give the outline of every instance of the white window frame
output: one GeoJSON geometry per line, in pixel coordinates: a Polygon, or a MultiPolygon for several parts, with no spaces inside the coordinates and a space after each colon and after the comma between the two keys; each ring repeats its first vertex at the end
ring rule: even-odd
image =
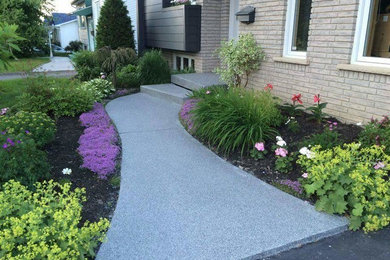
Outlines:
{"type": "Polygon", "coordinates": [[[196,69],[194,68],[196,67],[192,67],[192,61],[193,59],[195,65],[195,59],[192,57],[184,55],[177,54],[173,54],[173,61],[172,66],[173,64],[173,69],[175,70],[177,69],[176,66],[177,65],[176,62],[178,56],[181,60],[181,65],[180,70],[184,70],[184,58],[187,58],[189,63],[187,64],[189,64],[188,68],[196,69]]]}
{"type": "Polygon", "coordinates": [[[374,0],[360,0],[359,8],[358,13],[355,33],[354,42],[351,59],[351,64],[355,64],[362,65],[371,66],[390,67],[390,58],[369,57],[363,55],[367,37],[368,32],[369,20],[371,11],[373,7],[374,0]]]}
{"type": "Polygon", "coordinates": [[[297,11],[299,7],[298,4],[298,0],[288,0],[287,6],[287,10],[285,28],[284,42],[283,55],[284,57],[306,59],[307,55],[307,51],[293,51],[292,48],[293,37],[294,31],[294,27],[297,22],[298,17],[297,16],[297,11]]]}

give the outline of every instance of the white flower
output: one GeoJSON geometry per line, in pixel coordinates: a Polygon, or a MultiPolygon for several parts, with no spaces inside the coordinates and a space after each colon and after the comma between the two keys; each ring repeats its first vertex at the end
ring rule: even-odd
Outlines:
{"type": "Polygon", "coordinates": [[[276,143],[276,144],[281,147],[284,146],[288,145],[287,144],[284,140],[281,140],[276,143]]]}
{"type": "Polygon", "coordinates": [[[315,154],[306,147],[304,147],[300,149],[299,152],[300,154],[304,155],[308,158],[310,159],[315,157],[315,154]]]}
{"type": "Polygon", "coordinates": [[[72,170],[68,168],[66,168],[62,170],[62,173],[65,175],[70,175],[72,172],[72,170]]]}
{"type": "Polygon", "coordinates": [[[285,124],[286,125],[290,123],[291,119],[292,118],[288,118],[288,119],[285,124]]]}
{"type": "Polygon", "coordinates": [[[362,126],[363,125],[362,122],[359,122],[355,124],[358,126],[362,126]]]}
{"type": "Polygon", "coordinates": [[[276,140],[279,141],[283,141],[283,138],[280,136],[276,136],[276,140]]]}

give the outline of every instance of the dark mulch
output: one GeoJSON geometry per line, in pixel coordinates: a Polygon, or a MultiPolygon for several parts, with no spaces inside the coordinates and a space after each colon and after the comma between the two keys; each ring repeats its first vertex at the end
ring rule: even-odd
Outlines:
{"type": "MultiPolygon", "coordinates": [[[[240,151],[236,151],[228,155],[219,152],[212,146],[208,145],[210,149],[234,165],[252,174],[258,178],[266,182],[271,184],[276,181],[285,179],[296,180],[301,177],[302,172],[299,166],[294,163],[292,171],[288,174],[277,172],[274,168],[275,161],[276,159],[271,147],[276,143],[276,140],[273,140],[266,142],[265,147],[268,152],[265,159],[259,160],[255,160],[247,154],[241,155],[240,151]]],[[[286,141],[289,148],[289,152],[297,152],[301,147],[298,145],[312,135],[323,132],[328,126],[327,122],[320,124],[314,121],[309,120],[307,114],[304,113],[300,116],[296,117],[296,118],[300,125],[300,129],[298,133],[294,133],[289,130],[286,125],[283,124],[278,130],[281,137],[286,141]]],[[[336,129],[340,134],[341,139],[346,143],[352,142],[356,139],[362,129],[355,125],[341,123],[332,117],[329,121],[338,122],[336,129]]]]}
{"type": "MultiPolygon", "coordinates": [[[[98,221],[101,218],[107,218],[111,219],[116,203],[118,197],[119,187],[115,187],[111,184],[109,179],[105,180],[99,179],[96,174],[86,169],[79,168],[82,164],[82,159],[77,151],[79,138],[82,134],[84,129],[79,122],[78,117],[63,117],[57,120],[57,130],[55,140],[46,147],[49,161],[52,167],[51,171],[52,177],[55,181],[61,182],[71,181],[73,188],[77,187],[86,189],[86,195],[87,201],[83,204],[82,217],[82,223],[88,220],[92,222],[98,221]],[[71,175],[64,175],[61,171],[65,168],[69,168],[73,171],[71,175]]],[[[113,176],[117,176],[118,173],[113,176]]]]}

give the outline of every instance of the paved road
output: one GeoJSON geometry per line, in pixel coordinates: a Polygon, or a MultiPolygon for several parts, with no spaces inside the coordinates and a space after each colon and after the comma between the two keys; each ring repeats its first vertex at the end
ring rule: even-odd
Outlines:
{"type": "Polygon", "coordinates": [[[228,163],[210,151],[191,136],[183,129],[178,121],[179,105],[150,96],[144,93],[119,98],[109,103],[106,108],[117,127],[121,137],[123,153],[121,173],[121,186],[118,203],[108,233],[107,242],[101,246],[97,259],[235,259],[263,257],[346,230],[346,219],[317,212],[312,206],[265,183],[228,163]]]}

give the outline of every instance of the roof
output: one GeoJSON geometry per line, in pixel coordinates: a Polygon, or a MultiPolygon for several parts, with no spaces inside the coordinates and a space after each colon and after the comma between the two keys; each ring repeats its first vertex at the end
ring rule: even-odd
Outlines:
{"type": "Polygon", "coordinates": [[[77,15],[78,16],[91,16],[92,14],[92,6],[90,6],[88,7],[76,10],[73,14],[77,15]]]}
{"type": "Polygon", "coordinates": [[[73,0],[71,3],[71,5],[77,5],[75,6],[81,5],[85,3],[86,8],[87,7],[92,5],[91,0],[73,0]]]}
{"type": "Polygon", "coordinates": [[[54,24],[54,25],[58,25],[64,23],[77,19],[77,17],[76,16],[72,14],[60,13],[52,13],[52,17],[54,24]]]}

